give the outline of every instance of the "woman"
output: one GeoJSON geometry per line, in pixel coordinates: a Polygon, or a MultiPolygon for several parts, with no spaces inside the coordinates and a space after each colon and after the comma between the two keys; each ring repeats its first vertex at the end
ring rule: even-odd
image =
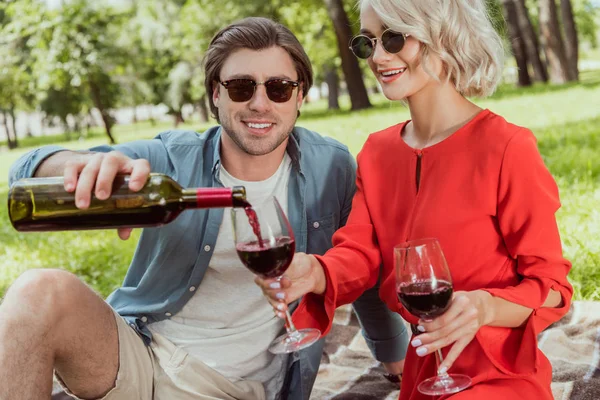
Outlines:
{"type": "Polygon", "coordinates": [[[380,298],[417,328],[407,355],[400,399],[430,399],[416,391],[418,383],[436,373],[435,351],[442,348],[445,358],[438,370],[470,375],[473,385],[465,391],[440,398],[465,399],[502,399],[512,394],[515,398],[551,399],[551,364],[537,348],[536,335],[567,312],[573,291],[566,278],[571,264],[563,258],[555,214],[559,207],[558,190],[537,149],[535,139],[529,130],[510,124],[501,117],[470,102],[465,96],[485,96],[493,92],[501,76],[503,50],[501,41],[487,17],[483,0],[360,0],[362,35],[352,41],[353,53],[367,61],[388,99],[407,102],[412,119],[370,135],[358,157],[357,191],[347,225],[334,235],[335,247],[323,256],[297,254],[282,283],[271,280],[257,280],[280,316],[290,302],[307,293],[293,317],[298,327],[315,326],[325,333],[330,329],[335,308],[353,301],[376,282],[379,264],[384,264],[380,298]],[[403,241],[435,236],[442,245],[452,274],[455,291],[453,303],[443,315],[431,321],[418,320],[401,306],[395,293],[393,247],[403,241]]]}

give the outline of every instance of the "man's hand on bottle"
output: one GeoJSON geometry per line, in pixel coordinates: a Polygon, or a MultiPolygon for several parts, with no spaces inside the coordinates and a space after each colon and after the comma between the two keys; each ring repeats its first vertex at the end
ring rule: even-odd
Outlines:
{"type": "MultiPolygon", "coordinates": [[[[89,207],[91,201],[92,193],[100,200],[106,200],[111,194],[113,183],[117,174],[127,174],[131,176],[129,183],[129,189],[135,192],[142,189],[151,171],[149,162],[144,159],[134,160],[119,152],[113,151],[108,153],[93,153],[71,158],[64,163],[64,184],[66,192],[75,192],[75,203],[78,208],[85,209],[89,207]]],[[[131,228],[118,229],[118,236],[123,240],[128,239],[131,233],[131,228]]]]}
{"type": "Polygon", "coordinates": [[[326,277],[322,266],[314,256],[303,253],[296,253],[292,262],[281,279],[265,279],[258,277],[254,280],[268,299],[277,315],[283,319],[288,304],[303,296],[304,294],[312,292],[318,294],[324,293],[326,286],[326,277]]]}

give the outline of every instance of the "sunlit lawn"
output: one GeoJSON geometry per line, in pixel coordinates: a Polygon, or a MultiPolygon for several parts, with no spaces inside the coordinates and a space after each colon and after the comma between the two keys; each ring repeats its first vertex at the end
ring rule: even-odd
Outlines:
{"type": "MultiPolygon", "coordinates": [[[[597,158],[600,152],[600,72],[583,73],[583,84],[560,87],[541,86],[525,89],[515,89],[509,86],[503,86],[493,98],[478,102],[480,105],[504,116],[512,122],[532,128],[537,137],[540,150],[548,166],[559,184],[563,205],[558,216],[566,256],[574,263],[570,278],[575,287],[576,298],[600,300],[600,163],[597,158]]],[[[26,149],[0,153],[0,202],[3,206],[0,215],[0,295],[4,292],[13,280],[27,268],[58,267],[75,272],[105,296],[119,285],[130,261],[139,232],[131,240],[123,242],[111,231],[43,234],[18,234],[9,224],[6,210],[7,176],[9,167],[26,149]]],[[[386,127],[408,118],[408,111],[402,105],[390,103],[380,96],[372,96],[375,108],[362,112],[327,111],[325,101],[306,104],[299,124],[335,138],[347,144],[354,154],[358,152],[369,133],[386,127]]],[[[173,129],[168,125],[151,126],[148,122],[134,126],[117,126],[114,133],[119,142],[152,137],[162,130],[173,129]]],[[[62,144],[74,149],[85,148],[107,142],[99,130],[83,141],[74,141],[62,144]]],[[[62,137],[50,138],[44,137],[23,141],[24,146],[60,142],[62,137]]],[[[206,127],[192,123],[180,127],[201,130],[206,127]]],[[[342,108],[348,108],[348,99],[342,99],[342,108]]]]}

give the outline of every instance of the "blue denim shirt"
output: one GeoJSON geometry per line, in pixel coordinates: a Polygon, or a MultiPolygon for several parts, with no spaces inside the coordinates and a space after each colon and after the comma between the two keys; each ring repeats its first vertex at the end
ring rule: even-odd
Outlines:
{"type": "MultiPolygon", "coordinates": [[[[107,302],[143,336],[148,345],[151,340],[151,334],[147,327],[149,323],[162,320],[176,314],[194,294],[196,289],[201,283],[211,258],[224,213],[223,209],[187,210],[170,224],[160,227],[143,229],[135,254],[122,286],[108,297],[107,302]]],[[[346,223],[355,189],[355,162],[345,145],[306,129],[295,127],[286,149],[292,160],[292,167],[288,191],[288,216],[294,232],[298,251],[322,255],[330,248],[333,232],[346,223]]],[[[111,146],[101,146],[89,150],[101,152],[119,151],[134,159],[142,158],[149,161],[152,171],[169,175],[184,187],[223,187],[219,177],[221,127],[214,127],[201,134],[189,131],[167,131],[150,140],[142,140],[111,146]]],[[[403,323],[398,315],[388,310],[374,291],[364,295],[362,309],[366,310],[359,317],[364,328],[363,333],[375,357],[381,361],[396,361],[404,358],[407,340],[403,323]],[[377,332],[378,339],[371,339],[369,332],[377,332]]],[[[323,344],[321,339],[318,343],[292,356],[284,390],[288,399],[308,399],[318,370],[323,344]]],[[[40,163],[50,155],[65,149],[57,146],[46,146],[23,155],[10,169],[9,184],[18,179],[33,176],[40,163]]]]}

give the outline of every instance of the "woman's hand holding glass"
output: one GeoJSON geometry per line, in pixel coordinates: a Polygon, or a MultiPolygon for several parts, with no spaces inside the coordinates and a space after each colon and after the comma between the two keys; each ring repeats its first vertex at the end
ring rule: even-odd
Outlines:
{"type": "Polygon", "coordinates": [[[290,265],[281,279],[267,279],[259,276],[255,280],[256,284],[260,287],[267,298],[273,307],[278,316],[283,318],[287,309],[287,305],[293,302],[308,293],[322,294],[325,290],[326,284],[323,268],[314,256],[303,253],[296,253],[290,265]]]}
{"type": "Polygon", "coordinates": [[[446,347],[451,346],[439,368],[439,372],[443,374],[448,371],[461,353],[474,338],[479,329],[489,321],[491,307],[487,306],[490,294],[481,290],[468,292],[460,291],[454,293],[450,307],[441,316],[429,321],[419,320],[419,330],[425,332],[413,338],[411,345],[416,348],[416,354],[422,357],[446,347]]]}
{"type": "MultiPolygon", "coordinates": [[[[417,347],[416,354],[422,357],[434,351],[436,358],[438,371],[437,376],[426,379],[418,384],[417,389],[424,394],[434,396],[456,393],[471,386],[472,381],[468,376],[461,374],[448,374],[446,365],[440,349],[453,342],[447,342],[448,338],[443,337],[439,331],[449,326],[457,328],[456,322],[463,322],[465,316],[456,320],[462,313],[465,300],[460,300],[459,306],[453,305],[454,300],[464,296],[454,296],[452,278],[440,245],[436,239],[421,239],[406,242],[394,248],[395,266],[398,299],[408,312],[420,318],[418,330],[425,333],[429,327],[429,337],[422,338],[420,334],[413,337],[412,343],[413,347],[417,347]],[[433,325],[437,319],[445,317],[440,325],[433,325]],[[452,308],[454,314],[447,315],[452,308]]],[[[473,318],[478,313],[469,307],[467,320],[473,318]]],[[[474,332],[460,351],[473,339],[474,332]]],[[[448,334],[455,333],[451,327],[448,334]]]]}

